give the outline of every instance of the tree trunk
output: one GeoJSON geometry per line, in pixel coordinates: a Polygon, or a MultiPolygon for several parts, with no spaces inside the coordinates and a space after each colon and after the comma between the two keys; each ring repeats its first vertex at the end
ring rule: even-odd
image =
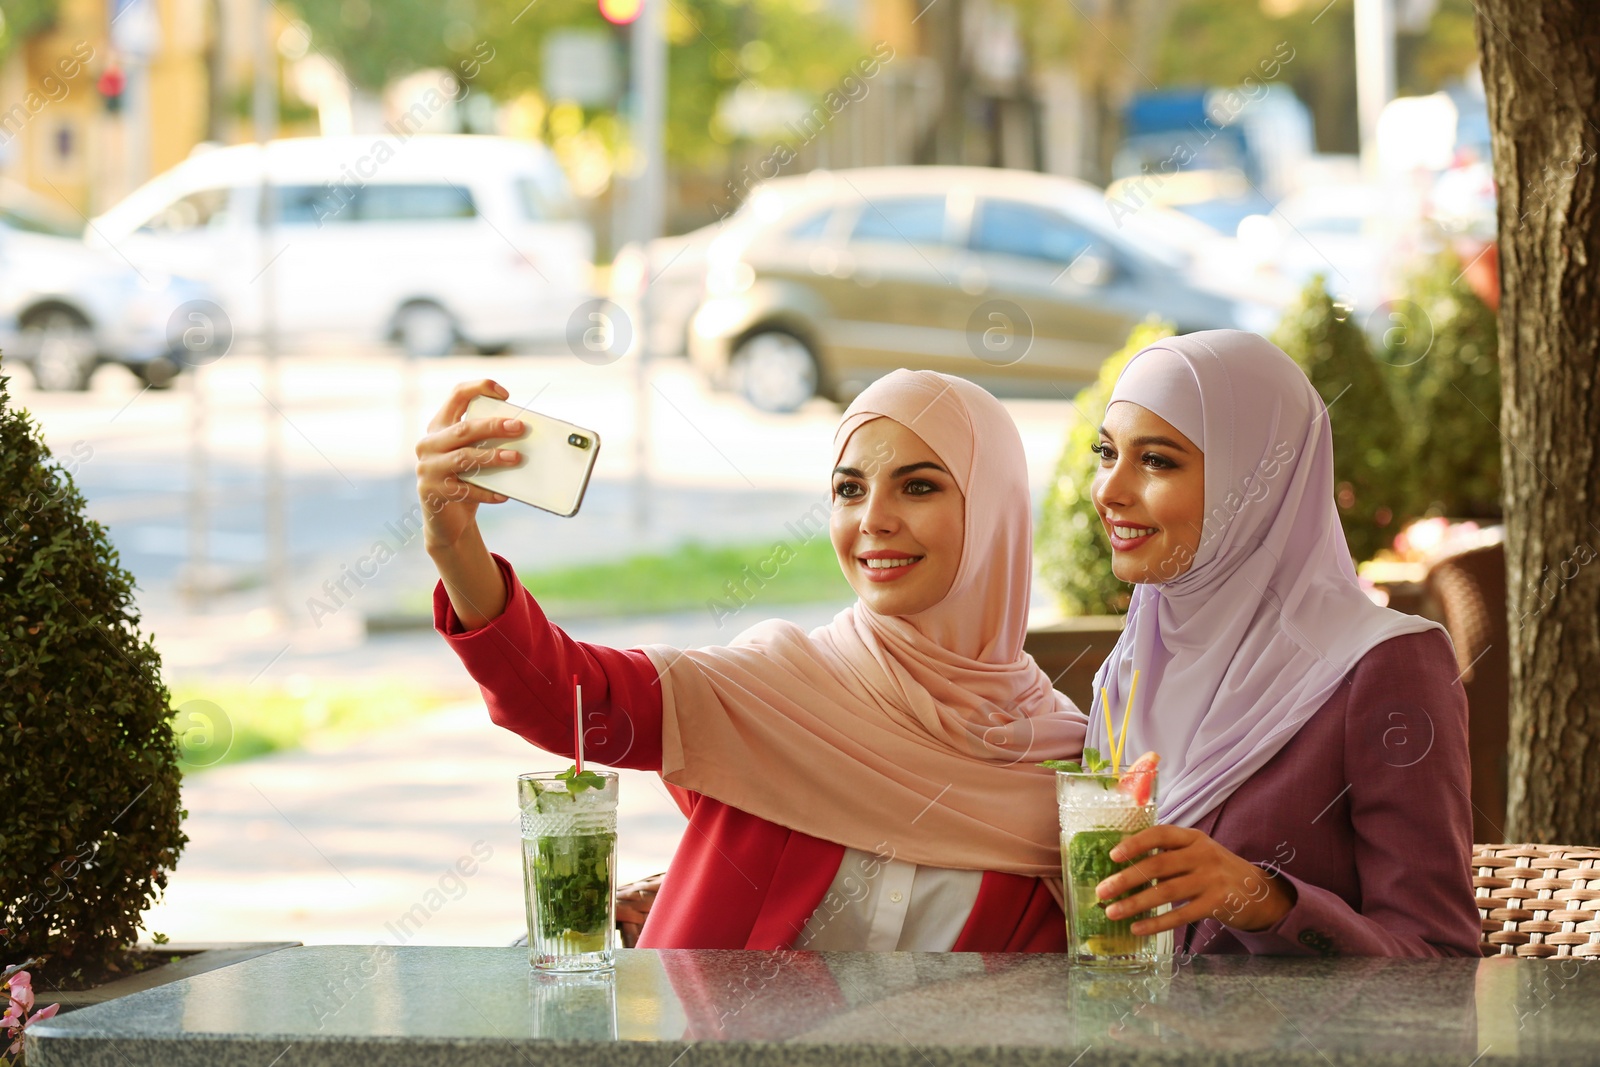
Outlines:
{"type": "Polygon", "coordinates": [[[1503,296],[1499,323],[1511,698],[1507,840],[1600,845],[1600,578],[1600,226],[1600,159],[1600,21],[1590,0],[1476,0],[1476,24],[1493,139],[1503,296]]]}

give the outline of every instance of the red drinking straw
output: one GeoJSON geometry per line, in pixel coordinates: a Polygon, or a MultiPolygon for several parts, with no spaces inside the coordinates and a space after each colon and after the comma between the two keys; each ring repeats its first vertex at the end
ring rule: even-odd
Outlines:
{"type": "Polygon", "coordinates": [[[574,728],[575,732],[575,759],[576,773],[581,774],[583,770],[583,743],[581,686],[578,681],[578,675],[572,674],[572,683],[574,688],[575,712],[574,728]]]}

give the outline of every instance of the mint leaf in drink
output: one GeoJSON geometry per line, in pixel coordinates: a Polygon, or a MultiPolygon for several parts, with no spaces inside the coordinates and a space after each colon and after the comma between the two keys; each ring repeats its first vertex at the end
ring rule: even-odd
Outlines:
{"type": "Polygon", "coordinates": [[[1078,761],[1048,760],[1038,765],[1048,769],[1076,773],[1083,773],[1083,767],[1078,761]]]}
{"type": "Polygon", "coordinates": [[[1131,863],[1119,863],[1110,859],[1110,851],[1129,835],[1122,830],[1091,830],[1075,833],[1069,840],[1064,854],[1065,866],[1070,877],[1074,901],[1075,936],[1079,939],[1108,936],[1131,937],[1131,923],[1146,916],[1140,915],[1111,921],[1105,914],[1105,908],[1111,903],[1127,899],[1145,887],[1137,886],[1110,900],[1099,900],[1094,891],[1101,881],[1128,867],[1131,863]]]}
{"type": "Polygon", "coordinates": [[[1099,750],[1085,746],[1082,753],[1084,767],[1089,774],[1100,773],[1110,769],[1110,761],[1101,757],[1099,750]]]}
{"type": "Polygon", "coordinates": [[[598,790],[602,790],[605,785],[605,779],[597,773],[591,770],[586,770],[569,780],[569,790],[575,794],[586,788],[598,790]]]}
{"type": "Polygon", "coordinates": [[[604,788],[605,780],[602,776],[592,770],[586,770],[580,773],[576,770],[576,764],[555,775],[556,779],[565,782],[568,794],[574,796],[585,789],[592,789],[599,790],[604,788]]]}
{"type": "Polygon", "coordinates": [[[535,921],[546,941],[564,941],[571,951],[596,951],[604,948],[612,914],[612,866],[616,843],[615,833],[601,833],[547,836],[523,843],[535,887],[535,921]]]}

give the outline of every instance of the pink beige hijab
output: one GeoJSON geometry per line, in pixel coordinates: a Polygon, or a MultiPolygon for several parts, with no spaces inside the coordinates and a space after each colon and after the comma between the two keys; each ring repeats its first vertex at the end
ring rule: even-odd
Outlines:
{"type": "Polygon", "coordinates": [[[875,418],[890,418],[909,428],[942,460],[964,495],[964,552],[950,590],[938,604],[914,616],[877,615],[859,601],[810,634],[777,619],[753,626],[727,646],[686,651],[660,646],[645,649],[659,670],[663,692],[663,778],[778,824],[825,840],[923,865],[1014,873],[1060,882],[1059,834],[1052,772],[1035,765],[1044,759],[1079,757],[1086,721],[1023,650],[1031,575],[1031,516],[1022,441],[1003,406],[977,385],[938,373],[898,370],[871,386],[849,406],[835,436],[835,465],[856,428],[875,418]]]}

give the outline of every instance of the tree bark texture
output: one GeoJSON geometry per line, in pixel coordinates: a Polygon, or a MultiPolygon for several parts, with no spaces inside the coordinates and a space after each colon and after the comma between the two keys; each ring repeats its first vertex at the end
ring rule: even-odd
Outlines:
{"type": "Polygon", "coordinates": [[[1600,846],[1600,187],[1600,9],[1590,0],[1476,0],[1476,24],[1493,139],[1503,300],[1499,322],[1508,609],[1511,692],[1507,840],[1600,846]]]}

